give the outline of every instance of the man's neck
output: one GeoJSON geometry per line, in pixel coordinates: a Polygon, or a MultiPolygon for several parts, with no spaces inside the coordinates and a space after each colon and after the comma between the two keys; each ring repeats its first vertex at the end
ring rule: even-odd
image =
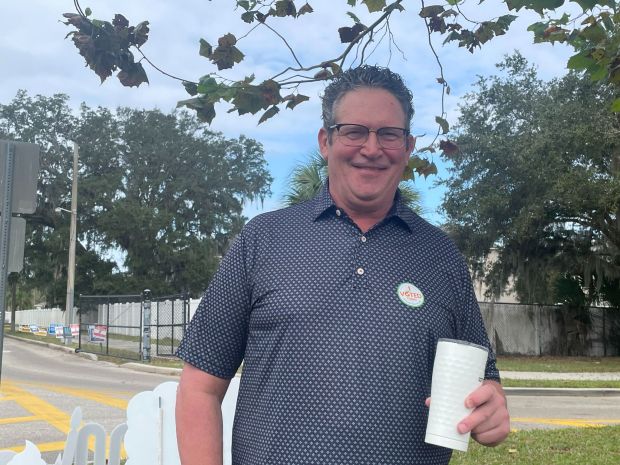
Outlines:
{"type": "Polygon", "coordinates": [[[343,209],[355,224],[359,227],[361,231],[365,233],[387,216],[389,209],[379,209],[375,211],[364,210],[363,212],[358,211],[349,207],[344,207],[343,209]]]}

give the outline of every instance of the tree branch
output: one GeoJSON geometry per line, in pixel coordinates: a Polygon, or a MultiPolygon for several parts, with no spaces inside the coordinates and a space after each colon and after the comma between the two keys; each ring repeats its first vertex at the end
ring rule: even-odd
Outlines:
{"type": "Polygon", "coordinates": [[[164,71],[151,62],[149,58],[145,55],[139,47],[134,47],[141,53],[142,57],[148,64],[161,73],[173,79],[185,82],[196,84],[199,84],[192,81],[181,78],[178,77],[170,74],[164,71]]]}
{"type": "Polygon", "coordinates": [[[296,62],[300,68],[303,68],[303,65],[301,64],[294,51],[289,44],[285,38],[278,32],[273,28],[264,22],[263,22],[259,24],[261,24],[266,27],[279,37],[284,43],[291,53],[296,62]]]}

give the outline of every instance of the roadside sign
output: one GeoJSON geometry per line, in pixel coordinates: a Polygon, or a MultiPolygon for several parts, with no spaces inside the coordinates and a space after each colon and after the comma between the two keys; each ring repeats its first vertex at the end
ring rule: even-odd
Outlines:
{"type": "MultiPolygon", "coordinates": [[[[36,203],[37,183],[39,172],[39,161],[40,147],[35,144],[0,140],[0,174],[5,172],[6,168],[7,155],[7,146],[9,142],[15,146],[15,155],[13,175],[14,176],[12,188],[12,213],[31,214],[35,212],[36,208],[36,203]]],[[[3,196],[4,176],[0,175],[0,205],[2,204],[3,196]]]]}
{"type": "Polygon", "coordinates": [[[11,221],[10,228],[9,250],[8,265],[8,272],[19,272],[23,269],[25,241],[26,221],[24,218],[13,217],[11,221]]]}

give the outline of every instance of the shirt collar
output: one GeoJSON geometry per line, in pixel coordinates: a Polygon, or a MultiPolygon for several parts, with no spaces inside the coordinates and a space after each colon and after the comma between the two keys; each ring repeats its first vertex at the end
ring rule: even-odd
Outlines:
{"type": "MultiPolygon", "coordinates": [[[[387,215],[385,221],[394,219],[408,228],[410,232],[413,231],[416,214],[406,205],[399,190],[397,189],[393,205],[387,215]]],[[[312,201],[312,209],[314,221],[318,220],[321,217],[335,211],[337,207],[332,198],[329,192],[328,182],[326,182],[312,201]]]]}

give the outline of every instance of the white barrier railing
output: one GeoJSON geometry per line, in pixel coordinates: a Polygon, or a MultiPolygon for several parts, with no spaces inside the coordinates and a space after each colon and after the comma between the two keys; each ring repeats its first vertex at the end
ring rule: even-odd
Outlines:
{"type": "MultiPolygon", "coordinates": [[[[127,405],[127,421],[115,427],[109,436],[109,455],[106,459],[106,445],[107,435],[103,427],[95,422],[82,425],[82,413],[80,407],[75,408],[70,421],[70,428],[63,452],[57,458],[53,465],[116,465],[120,465],[123,444],[127,455],[126,465],[180,465],[176,434],[175,410],[177,382],[165,382],[156,387],[153,391],[144,391],[134,396],[127,405]],[[92,437],[94,441],[92,461],[88,461],[88,443],[92,437]]],[[[232,428],[239,385],[239,378],[232,379],[222,405],[224,465],[231,465],[232,428]]],[[[41,457],[41,453],[35,445],[26,440],[26,447],[22,452],[0,451],[0,465],[48,465],[41,457]]]]}

